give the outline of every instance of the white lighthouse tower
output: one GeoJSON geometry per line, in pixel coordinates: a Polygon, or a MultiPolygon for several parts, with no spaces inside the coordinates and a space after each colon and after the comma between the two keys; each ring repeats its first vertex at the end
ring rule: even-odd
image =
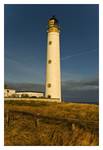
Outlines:
{"type": "Polygon", "coordinates": [[[60,62],[60,30],[59,26],[58,21],[55,17],[54,15],[53,17],[48,20],[48,29],[47,34],[48,32],[47,45],[47,54],[46,71],[46,82],[45,97],[48,98],[54,98],[59,100],[60,102],[61,100],[61,79],[60,62]]]}

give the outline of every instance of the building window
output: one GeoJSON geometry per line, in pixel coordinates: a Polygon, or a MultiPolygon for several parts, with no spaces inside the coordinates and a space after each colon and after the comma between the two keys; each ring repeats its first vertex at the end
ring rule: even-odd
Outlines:
{"type": "Polygon", "coordinates": [[[49,45],[53,44],[52,43],[52,41],[49,41],[49,45]]]}
{"type": "Polygon", "coordinates": [[[51,83],[48,83],[47,87],[48,86],[49,89],[51,87],[51,83]]]}
{"type": "Polygon", "coordinates": [[[51,95],[48,95],[48,98],[51,98],[51,95]]]}
{"type": "Polygon", "coordinates": [[[48,60],[48,62],[50,65],[52,61],[50,60],[48,60]]]}

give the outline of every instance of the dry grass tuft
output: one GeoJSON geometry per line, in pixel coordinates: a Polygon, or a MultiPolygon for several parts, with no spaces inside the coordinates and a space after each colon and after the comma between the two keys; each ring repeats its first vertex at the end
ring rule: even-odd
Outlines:
{"type": "Polygon", "coordinates": [[[98,105],[88,104],[65,103],[58,103],[42,102],[28,101],[30,102],[22,101],[5,101],[5,116],[4,114],[5,122],[5,130],[4,141],[5,145],[32,145],[64,145],[73,146],[77,145],[77,146],[81,145],[83,146],[98,145],[99,143],[99,133],[98,124],[99,120],[98,105]]]}

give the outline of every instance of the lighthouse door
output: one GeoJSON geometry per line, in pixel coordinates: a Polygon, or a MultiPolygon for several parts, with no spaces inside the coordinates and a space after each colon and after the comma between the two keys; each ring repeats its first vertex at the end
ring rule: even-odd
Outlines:
{"type": "Polygon", "coordinates": [[[51,95],[48,95],[48,98],[51,98],[51,95]]]}

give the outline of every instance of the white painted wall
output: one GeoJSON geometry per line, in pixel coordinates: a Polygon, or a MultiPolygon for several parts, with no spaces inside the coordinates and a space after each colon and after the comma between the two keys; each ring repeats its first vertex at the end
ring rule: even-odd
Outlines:
{"type": "Polygon", "coordinates": [[[44,93],[36,92],[32,92],[27,91],[23,92],[16,92],[16,96],[18,97],[22,97],[22,95],[28,95],[28,97],[33,97],[34,96],[39,97],[43,97],[44,95],[44,93]]]}
{"type": "Polygon", "coordinates": [[[11,97],[16,94],[14,93],[17,92],[13,89],[4,89],[4,97],[11,97]]]}
{"type": "Polygon", "coordinates": [[[45,97],[48,97],[49,94],[51,97],[52,98],[59,98],[61,101],[61,81],[60,66],[60,41],[59,36],[60,38],[59,34],[61,33],[57,32],[48,32],[47,48],[47,56],[46,71],[46,86],[45,97]],[[52,84],[51,85],[51,87],[48,87],[48,83],[52,84]],[[50,60],[52,61],[49,65],[48,61],[50,60]],[[50,40],[53,43],[49,44],[50,40]]]}
{"type": "Polygon", "coordinates": [[[44,93],[40,92],[31,92],[27,91],[21,92],[17,92],[13,89],[4,89],[4,97],[22,97],[22,95],[28,95],[28,97],[36,96],[37,97],[43,97],[44,95],[44,93]]]}

